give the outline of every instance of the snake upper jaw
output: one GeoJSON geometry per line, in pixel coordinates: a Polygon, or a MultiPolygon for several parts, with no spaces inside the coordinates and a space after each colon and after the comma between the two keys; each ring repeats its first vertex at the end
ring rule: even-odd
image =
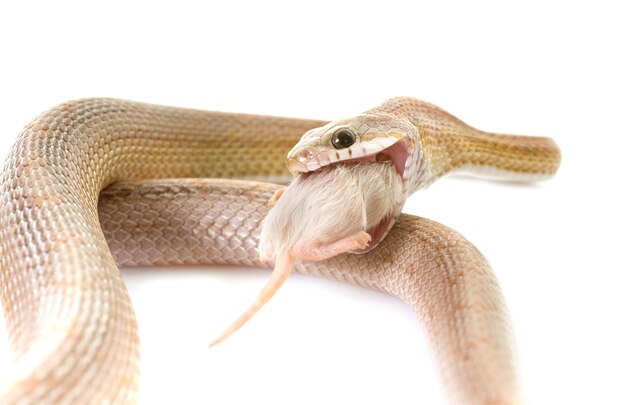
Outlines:
{"type": "Polygon", "coordinates": [[[407,136],[399,134],[393,134],[393,136],[386,135],[386,136],[363,143],[359,145],[363,152],[357,154],[350,149],[331,151],[320,150],[315,147],[305,147],[294,151],[289,154],[287,160],[287,164],[289,171],[293,174],[314,172],[331,165],[353,163],[370,163],[391,161],[399,175],[404,179],[407,162],[411,153],[407,136]]]}

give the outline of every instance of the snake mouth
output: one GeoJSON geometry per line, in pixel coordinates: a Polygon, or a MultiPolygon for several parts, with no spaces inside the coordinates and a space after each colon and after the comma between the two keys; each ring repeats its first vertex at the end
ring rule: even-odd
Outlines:
{"type": "Polygon", "coordinates": [[[404,179],[405,175],[406,169],[410,163],[409,159],[410,153],[408,142],[406,137],[399,138],[393,137],[388,137],[360,144],[360,151],[356,152],[351,148],[323,151],[316,153],[310,148],[306,147],[295,151],[289,154],[287,162],[289,171],[293,174],[315,172],[325,167],[337,164],[360,163],[370,163],[391,161],[399,175],[404,179]],[[361,156],[352,157],[357,154],[361,154],[361,156]]]}
{"type": "MultiPolygon", "coordinates": [[[[366,164],[372,164],[381,163],[393,167],[399,176],[397,180],[403,183],[406,180],[404,176],[411,163],[410,160],[411,156],[407,141],[403,138],[391,144],[391,145],[376,152],[359,157],[346,159],[333,162],[318,162],[316,159],[314,164],[308,165],[298,162],[294,159],[290,159],[290,171],[305,178],[334,168],[341,165],[366,164]]],[[[388,233],[392,227],[401,210],[403,203],[390,195],[385,198],[387,209],[387,213],[374,225],[364,229],[370,236],[370,240],[367,247],[353,251],[353,253],[360,254],[366,253],[378,246],[388,233]]]]}
{"type": "MultiPolygon", "coordinates": [[[[368,150],[374,150],[360,157],[351,157],[350,153],[345,153],[346,149],[327,152],[335,155],[336,159],[324,158],[324,151],[316,155],[308,148],[304,148],[291,153],[288,162],[289,169],[292,174],[306,177],[332,168],[341,165],[382,163],[392,165],[399,176],[399,180],[404,183],[411,163],[411,152],[407,137],[394,138],[392,142],[385,142],[386,147],[382,147],[380,139],[373,145],[367,145],[368,150]],[[343,159],[337,158],[342,150],[349,158],[343,159]]],[[[362,254],[374,249],[383,240],[390,230],[401,210],[403,203],[389,200],[386,204],[389,204],[387,213],[378,223],[365,230],[370,236],[370,241],[365,248],[353,251],[353,253],[362,254]]]]}

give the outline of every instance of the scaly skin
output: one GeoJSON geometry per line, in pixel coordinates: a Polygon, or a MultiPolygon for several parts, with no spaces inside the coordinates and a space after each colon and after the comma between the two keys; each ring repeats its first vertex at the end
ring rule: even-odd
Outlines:
{"type": "MultiPolygon", "coordinates": [[[[218,182],[171,180],[164,183],[139,183],[107,189],[100,207],[106,234],[111,241],[111,251],[101,228],[97,210],[100,191],[113,182],[162,178],[221,177],[285,182],[289,179],[282,160],[304,131],[326,124],[319,121],[197,111],[106,99],[89,99],[63,104],[39,116],[23,130],[5,162],[0,185],[0,284],[3,308],[15,358],[11,376],[0,387],[0,403],[131,403],[136,399],[139,360],[136,321],[115,261],[121,264],[226,263],[267,266],[256,259],[256,230],[275,188],[265,185],[218,182]],[[135,218],[142,212],[157,220],[134,223],[128,216],[135,218]],[[174,236],[184,239],[186,248],[173,248],[174,236]],[[152,244],[141,243],[140,230],[152,244]]],[[[476,249],[459,235],[431,221],[403,216],[379,247],[364,255],[341,255],[326,262],[300,265],[297,270],[339,279],[390,292],[404,299],[420,314],[432,340],[453,403],[514,403],[517,397],[505,309],[493,275],[476,249]]],[[[525,149],[507,149],[534,156],[532,140],[525,149]]],[[[489,157],[489,141],[480,153],[489,157]]],[[[507,158],[494,146],[494,155],[507,158]]],[[[554,165],[540,171],[554,173],[554,165]]]]}

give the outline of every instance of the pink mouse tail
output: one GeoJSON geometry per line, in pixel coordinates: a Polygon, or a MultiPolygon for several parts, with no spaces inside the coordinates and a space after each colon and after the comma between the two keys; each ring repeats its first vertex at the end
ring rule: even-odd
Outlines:
{"type": "Polygon", "coordinates": [[[293,255],[287,250],[282,250],[277,257],[275,267],[270,278],[253,303],[241,316],[232,323],[215,339],[208,346],[212,347],[226,339],[240,328],[249,320],[269,301],[288,278],[295,262],[293,255]]]}

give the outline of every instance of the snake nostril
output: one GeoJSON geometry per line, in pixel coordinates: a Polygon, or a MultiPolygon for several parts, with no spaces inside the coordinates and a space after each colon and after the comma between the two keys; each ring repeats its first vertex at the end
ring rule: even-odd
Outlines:
{"type": "Polygon", "coordinates": [[[313,152],[308,149],[305,149],[303,150],[297,154],[296,158],[298,162],[303,163],[305,163],[309,161],[313,156],[313,152]]]}

